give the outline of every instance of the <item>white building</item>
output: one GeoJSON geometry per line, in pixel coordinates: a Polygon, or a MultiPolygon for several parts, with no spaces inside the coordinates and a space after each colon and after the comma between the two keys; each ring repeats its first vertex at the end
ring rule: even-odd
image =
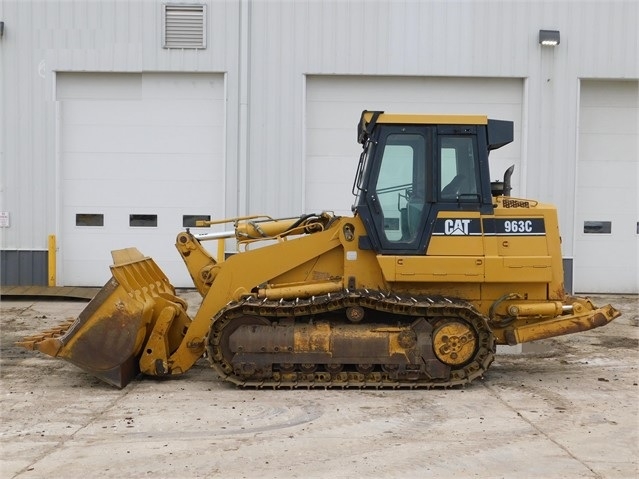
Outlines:
{"type": "Polygon", "coordinates": [[[568,284],[580,292],[638,293],[639,57],[639,2],[633,0],[551,1],[480,0],[452,1],[334,0],[175,0],[0,0],[0,219],[2,284],[48,284],[47,255],[49,235],[56,235],[57,285],[101,285],[109,278],[110,250],[135,245],[145,254],[154,257],[177,287],[191,284],[172,242],[190,214],[222,218],[257,212],[281,217],[326,210],[350,214],[352,180],[360,148],[356,141],[356,124],[363,109],[402,112],[487,114],[492,118],[515,121],[515,141],[491,155],[494,180],[511,164],[516,164],[513,195],[554,203],[559,207],[568,284]],[[557,46],[540,45],[540,30],[560,32],[557,46]]]}

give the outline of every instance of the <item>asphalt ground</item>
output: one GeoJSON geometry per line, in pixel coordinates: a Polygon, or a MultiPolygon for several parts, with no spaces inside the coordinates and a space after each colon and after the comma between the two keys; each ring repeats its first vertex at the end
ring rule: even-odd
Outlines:
{"type": "MultiPolygon", "coordinates": [[[[162,380],[141,377],[121,390],[108,386],[70,364],[18,348],[14,342],[79,314],[87,302],[22,298],[0,302],[0,478],[192,478],[347,478],[358,477],[411,478],[639,478],[639,304],[637,296],[592,296],[596,304],[612,303],[624,314],[605,327],[583,333],[537,342],[520,354],[499,354],[485,377],[464,388],[439,390],[241,390],[219,380],[204,358],[182,377],[162,380]]],[[[192,312],[198,307],[197,294],[184,292],[192,312]]]]}

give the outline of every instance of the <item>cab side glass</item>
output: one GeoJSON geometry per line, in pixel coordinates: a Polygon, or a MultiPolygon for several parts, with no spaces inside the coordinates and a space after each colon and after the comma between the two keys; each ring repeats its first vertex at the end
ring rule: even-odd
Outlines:
{"type": "Polygon", "coordinates": [[[439,167],[439,178],[440,198],[444,201],[480,201],[478,185],[478,175],[476,170],[477,160],[477,150],[475,138],[462,136],[440,136],[439,167]]]}
{"type": "Polygon", "coordinates": [[[393,134],[388,136],[383,153],[379,172],[375,188],[375,193],[383,218],[383,232],[388,242],[409,242],[415,239],[425,199],[424,191],[425,179],[425,167],[424,162],[425,140],[423,136],[415,134],[393,134]]]}

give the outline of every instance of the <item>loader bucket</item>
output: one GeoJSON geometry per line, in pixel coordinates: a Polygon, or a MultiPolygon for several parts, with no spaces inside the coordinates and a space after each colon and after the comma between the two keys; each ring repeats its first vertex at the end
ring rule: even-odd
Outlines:
{"type": "MultiPolygon", "coordinates": [[[[175,295],[175,290],[157,264],[150,258],[144,257],[135,247],[111,252],[115,263],[111,267],[113,276],[74,321],[70,321],[57,327],[33,336],[24,338],[18,345],[69,361],[100,379],[119,388],[125,386],[140,373],[140,356],[156,321],[161,312],[168,307],[177,312],[176,328],[183,331],[190,321],[186,313],[186,303],[175,295]]],[[[168,335],[169,349],[176,349],[181,339],[181,334],[174,331],[168,335]]]]}

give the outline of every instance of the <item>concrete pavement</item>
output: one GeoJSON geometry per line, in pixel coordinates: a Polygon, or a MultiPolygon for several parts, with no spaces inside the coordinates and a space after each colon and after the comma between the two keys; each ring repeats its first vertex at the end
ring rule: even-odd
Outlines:
{"type": "Polygon", "coordinates": [[[120,390],[105,385],[70,364],[13,347],[13,341],[77,315],[87,303],[67,301],[14,300],[1,302],[1,374],[0,475],[4,478],[148,477],[301,478],[383,477],[388,478],[432,477],[437,478],[639,478],[639,314],[636,297],[594,297],[597,303],[613,302],[624,314],[608,326],[584,333],[543,341],[536,352],[499,356],[484,378],[465,388],[427,391],[347,390],[241,390],[219,381],[204,359],[181,378],[162,380],[143,378],[120,390]]]}

